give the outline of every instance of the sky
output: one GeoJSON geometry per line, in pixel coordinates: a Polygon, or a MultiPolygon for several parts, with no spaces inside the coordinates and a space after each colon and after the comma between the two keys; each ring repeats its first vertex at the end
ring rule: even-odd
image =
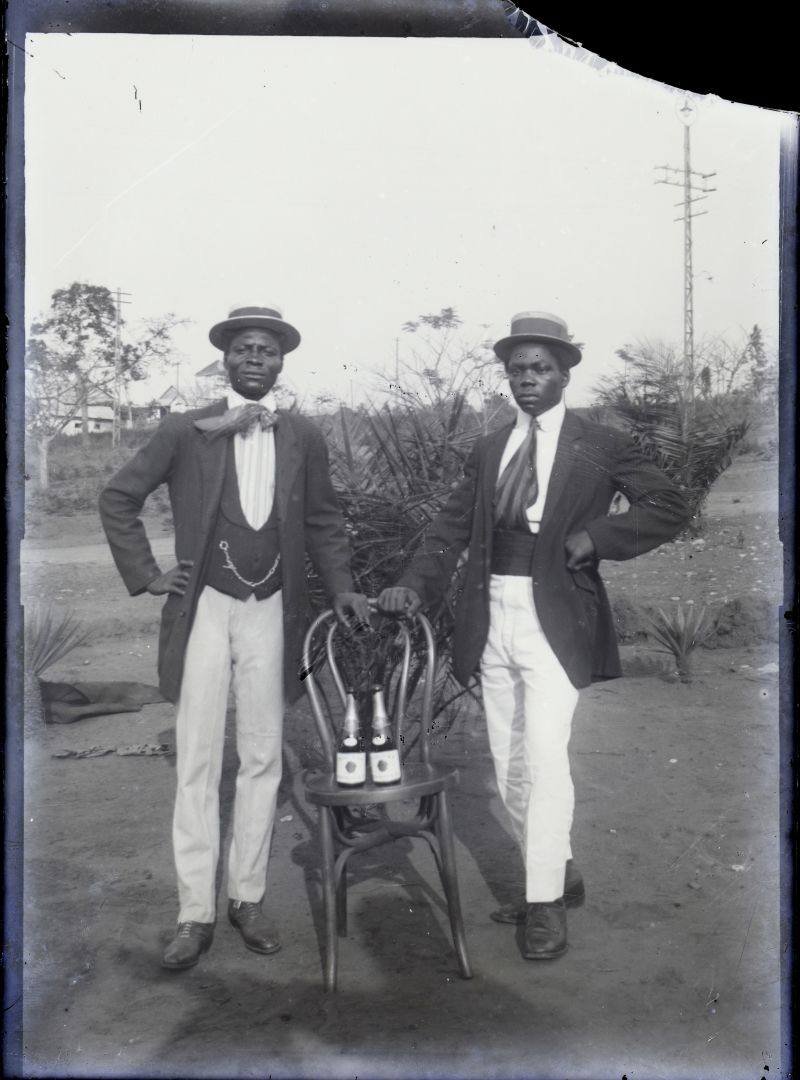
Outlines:
{"type": "MultiPolygon", "coordinates": [[[[137,395],[152,396],[218,358],[207,331],[236,305],[278,306],[302,334],[302,345],[287,358],[282,380],[304,400],[325,392],[356,403],[394,377],[396,348],[404,362],[413,343],[402,324],[450,305],[460,314],[465,344],[503,337],[515,312],[538,309],[563,316],[585,353],[567,392],[568,405],[588,404],[598,379],[620,365],[614,350],[641,339],[683,342],[683,232],[680,188],[657,184],[659,165],[683,166],[683,126],[677,118],[683,94],[610,65],[604,71],[521,40],[146,36],[148,35],[30,35],[26,42],[26,324],[47,308],[52,292],[77,280],[124,290],[130,301],[122,313],[130,323],[169,312],[191,321],[173,336],[180,368],[157,374],[137,395]]],[[[692,169],[715,173],[706,214],[693,221],[696,340],[723,334],[737,339],[758,322],[772,346],[778,343],[778,172],[782,114],[707,96],[698,100],[692,131],[692,169]]]]}

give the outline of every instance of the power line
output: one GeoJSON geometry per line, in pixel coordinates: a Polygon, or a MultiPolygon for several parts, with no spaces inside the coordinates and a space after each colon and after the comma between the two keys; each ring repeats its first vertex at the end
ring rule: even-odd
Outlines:
{"type": "Polygon", "coordinates": [[[683,208],[683,214],[673,221],[684,221],[684,374],[686,386],[686,398],[687,416],[694,409],[694,389],[695,375],[694,352],[693,253],[692,218],[708,213],[706,209],[693,211],[693,205],[706,199],[716,188],[708,187],[706,182],[715,176],[715,172],[703,173],[691,168],[690,128],[697,117],[697,106],[687,97],[678,109],[678,116],[684,126],[684,163],[681,169],[669,165],[655,166],[664,171],[664,176],[654,182],[683,187],[683,199],[674,206],[683,208]]]}
{"type": "Polygon", "coordinates": [[[117,447],[120,442],[120,401],[121,371],[121,305],[133,302],[122,297],[131,297],[130,293],[122,291],[118,286],[114,295],[115,305],[115,336],[114,369],[113,407],[112,428],[112,446],[117,447]]]}

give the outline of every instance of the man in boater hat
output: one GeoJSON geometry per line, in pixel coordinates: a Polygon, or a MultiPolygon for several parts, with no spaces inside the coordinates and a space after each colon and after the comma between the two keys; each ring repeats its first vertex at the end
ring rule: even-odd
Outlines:
{"type": "Polygon", "coordinates": [[[341,621],[369,622],[366,598],[354,591],[348,543],[330,477],[326,449],[318,429],[296,413],[276,412],[273,388],[287,354],[299,346],[300,336],[275,307],[236,307],[210,330],[210,342],[222,351],[230,388],[226,397],[207,407],[165,417],[151,439],[109,483],[100,495],[100,515],[117,567],[130,593],[166,595],[161,621],[158,667],[162,694],[176,705],[177,792],[172,825],[180,907],[177,934],[163,955],[162,966],[176,971],[192,967],[212,942],[216,917],[216,875],[220,842],[219,794],[228,692],[233,686],[239,763],[228,866],[228,915],[249,949],[266,955],[280,949],[278,934],[261,909],[281,772],[284,705],[300,696],[299,663],[308,614],[306,554],[310,555],[341,621]],[[156,562],[140,517],[146,497],[163,483],[168,485],[174,520],[177,564],[163,573],[156,562]]]}
{"type": "Polygon", "coordinates": [[[621,674],[613,621],[598,567],[602,559],[627,560],[672,539],[688,521],[689,511],[680,491],[619,431],[591,422],[566,409],[562,396],[581,354],[559,316],[529,311],[512,318],[510,335],[495,343],[495,353],[504,364],[516,410],[516,422],[477,440],[465,465],[465,475],[427,531],[422,547],[397,584],[381,593],[379,605],[388,612],[412,612],[436,599],[446,588],[463,550],[468,552],[463,589],[457,604],[453,648],[453,672],[465,686],[479,666],[488,734],[500,793],[522,852],[525,869],[524,892],[490,916],[499,923],[524,924],[524,957],[531,960],[557,958],[567,949],[566,908],[584,900],[584,883],[572,859],[570,835],[575,800],[567,750],[580,688],[621,674]],[[631,504],[627,514],[607,515],[616,492],[622,492],[631,504]]]}

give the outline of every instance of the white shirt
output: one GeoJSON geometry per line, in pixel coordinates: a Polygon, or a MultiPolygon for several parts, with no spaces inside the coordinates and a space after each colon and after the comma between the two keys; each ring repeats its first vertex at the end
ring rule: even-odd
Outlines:
{"type": "MultiPolygon", "coordinates": [[[[272,510],[275,486],[275,450],[274,429],[263,430],[257,423],[246,435],[239,433],[233,436],[236,471],[238,480],[240,500],[245,519],[252,528],[258,530],[266,523],[272,510]]],[[[253,402],[230,388],[227,393],[228,408],[233,408],[253,402]]],[[[271,390],[258,403],[272,411],[276,409],[275,395],[271,390]]]]}
{"type": "MultiPolygon", "coordinates": [[[[541,521],[558,441],[566,410],[563,398],[558,404],[540,414],[536,419],[539,425],[536,440],[536,466],[538,486],[538,497],[526,512],[531,533],[538,533],[541,521]]],[[[532,417],[523,411],[516,403],[512,403],[517,414],[516,423],[509,436],[501,459],[498,474],[498,480],[514,454],[526,437],[532,417]]]]}

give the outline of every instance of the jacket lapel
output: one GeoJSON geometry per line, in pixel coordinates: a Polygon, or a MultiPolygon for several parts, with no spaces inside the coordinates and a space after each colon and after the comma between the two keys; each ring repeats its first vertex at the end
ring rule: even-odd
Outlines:
{"type": "Polygon", "coordinates": [[[481,488],[483,505],[484,527],[486,538],[490,541],[493,528],[493,509],[500,462],[509,436],[514,426],[513,424],[507,425],[488,436],[484,455],[481,488]]]}
{"type": "Polygon", "coordinates": [[[298,434],[294,419],[290,413],[280,412],[278,422],[275,428],[276,472],[275,498],[278,521],[282,522],[286,520],[290,494],[293,483],[302,459],[298,434]]]}
{"type": "MultiPolygon", "coordinates": [[[[207,435],[195,429],[196,449],[201,479],[201,535],[210,535],[219,503],[225,474],[227,443],[227,439],[210,439],[207,435]]],[[[227,409],[227,399],[222,399],[200,413],[201,417],[223,415],[227,409]]]]}
{"type": "Polygon", "coordinates": [[[562,424],[544,506],[541,525],[542,529],[554,514],[555,509],[565,492],[583,432],[580,420],[567,410],[562,424]]]}

